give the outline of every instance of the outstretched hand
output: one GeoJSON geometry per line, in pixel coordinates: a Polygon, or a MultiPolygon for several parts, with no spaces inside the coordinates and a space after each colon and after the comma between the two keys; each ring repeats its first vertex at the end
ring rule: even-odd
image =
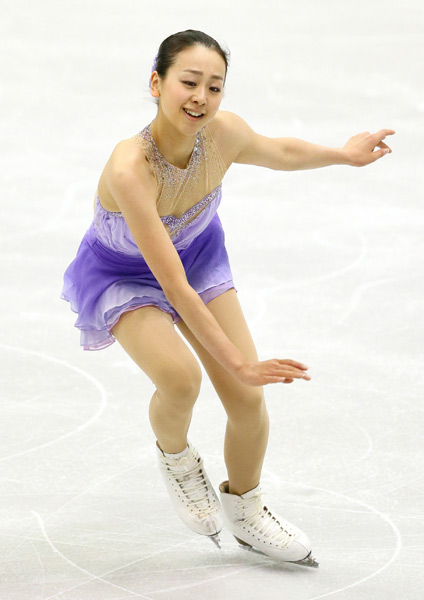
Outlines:
{"type": "Polygon", "coordinates": [[[256,386],[261,386],[273,383],[292,383],[295,378],[307,380],[312,379],[306,372],[307,366],[293,360],[287,359],[273,359],[265,361],[246,361],[234,374],[238,380],[247,385],[256,386]]]}
{"type": "Polygon", "coordinates": [[[350,138],[343,148],[346,152],[347,163],[353,166],[365,166],[377,160],[388,153],[393,152],[383,141],[386,137],[386,136],[395,134],[395,131],[390,129],[383,129],[373,134],[366,132],[358,134],[350,138]],[[374,151],[377,146],[380,149],[374,151]]]}

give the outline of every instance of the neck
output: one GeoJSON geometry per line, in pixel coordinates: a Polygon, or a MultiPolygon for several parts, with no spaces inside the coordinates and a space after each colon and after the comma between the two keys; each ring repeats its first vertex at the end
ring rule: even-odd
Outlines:
{"type": "Polygon", "coordinates": [[[190,160],[196,139],[196,135],[185,135],[180,132],[168,121],[157,116],[151,124],[150,129],[155,142],[160,152],[166,161],[179,168],[186,168],[190,160]]]}

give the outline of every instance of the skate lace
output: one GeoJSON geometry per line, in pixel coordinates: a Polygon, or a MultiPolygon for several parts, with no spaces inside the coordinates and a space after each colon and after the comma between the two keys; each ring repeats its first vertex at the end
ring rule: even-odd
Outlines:
{"type": "Polygon", "coordinates": [[[237,512],[236,516],[237,520],[242,521],[248,526],[267,538],[271,542],[281,547],[287,547],[295,537],[296,533],[291,529],[287,523],[282,524],[262,503],[262,492],[257,492],[250,498],[241,500],[237,507],[237,512]]]}
{"type": "Polygon", "coordinates": [[[210,501],[208,481],[203,470],[203,460],[199,457],[183,457],[179,459],[168,459],[163,456],[162,462],[166,469],[168,477],[173,478],[178,484],[180,489],[184,494],[188,502],[190,508],[195,511],[199,517],[204,517],[216,511],[216,506],[210,501]]]}

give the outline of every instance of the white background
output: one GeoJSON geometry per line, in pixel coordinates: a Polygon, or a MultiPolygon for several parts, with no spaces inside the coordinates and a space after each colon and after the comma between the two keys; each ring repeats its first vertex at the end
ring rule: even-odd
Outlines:
{"type": "MultiPolygon", "coordinates": [[[[348,0],[188,3],[96,0],[26,2],[22,0],[0,0],[1,199],[0,242],[1,259],[0,552],[0,596],[5,600],[170,599],[244,599],[313,600],[330,597],[346,600],[421,599],[423,588],[423,290],[422,136],[424,111],[423,61],[424,9],[421,1],[348,0]],[[116,344],[98,353],[82,352],[70,307],[59,299],[63,274],[90,222],[93,196],[101,170],[116,143],[142,129],[155,115],[147,89],[153,57],[164,36],[190,27],[206,31],[230,48],[232,55],[223,108],[237,112],[263,135],[296,137],[328,146],[342,146],[353,134],[393,127],[392,154],[361,170],[341,165],[318,170],[279,173],[235,164],[225,178],[220,213],[237,291],[261,358],[290,357],[309,363],[312,381],[266,387],[272,428],[262,481],[268,505],[304,529],[311,539],[320,570],[278,564],[270,559],[242,551],[227,531],[222,533],[223,550],[185,529],[173,512],[155,463],[154,440],[146,413],[154,387],[116,344]]],[[[215,487],[226,477],[222,453],[225,418],[217,396],[205,375],[189,438],[199,448],[215,487]]]]}

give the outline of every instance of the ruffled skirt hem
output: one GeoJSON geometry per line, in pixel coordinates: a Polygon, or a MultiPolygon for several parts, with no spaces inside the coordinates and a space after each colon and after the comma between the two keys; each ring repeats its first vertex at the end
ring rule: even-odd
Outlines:
{"type": "MultiPolygon", "coordinates": [[[[179,314],[170,306],[161,306],[158,301],[147,296],[141,296],[132,298],[122,306],[116,308],[114,312],[114,317],[112,321],[105,316],[105,321],[107,324],[104,328],[98,329],[88,328],[76,323],[75,325],[80,331],[80,344],[85,351],[94,351],[101,350],[111,345],[116,341],[111,330],[123,314],[147,306],[153,306],[172,316],[174,325],[182,320],[179,314]]],[[[232,280],[230,280],[222,284],[213,287],[199,293],[205,305],[218,296],[230,289],[237,291],[232,280]]],[[[73,312],[78,313],[72,305],[72,300],[62,292],[61,298],[69,302],[73,312]]]]}

